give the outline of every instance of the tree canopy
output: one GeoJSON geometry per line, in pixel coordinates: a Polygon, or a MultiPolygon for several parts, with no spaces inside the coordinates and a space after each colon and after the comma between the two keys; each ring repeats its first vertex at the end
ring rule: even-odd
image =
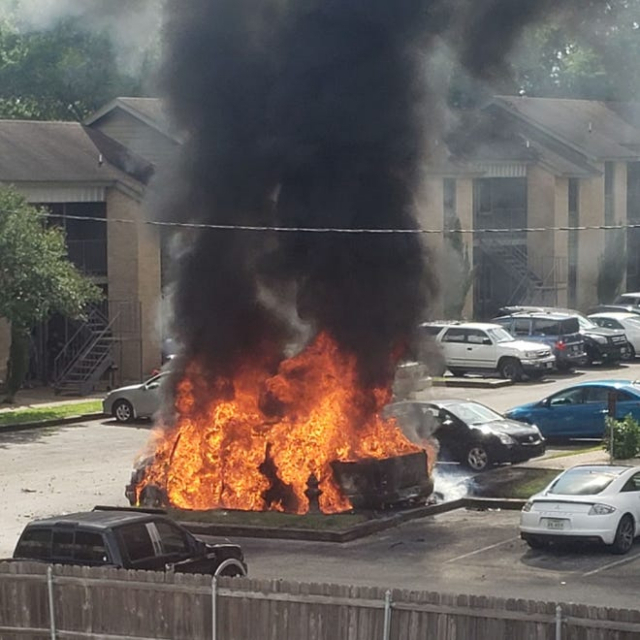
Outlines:
{"type": "Polygon", "coordinates": [[[80,120],[118,95],[136,96],[144,95],[145,81],[155,63],[151,53],[138,71],[126,73],[119,68],[114,44],[107,33],[87,30],[79,18],[70,17],[60,20],[51,28],[39,30],[20,28],[17,22],[5,17],[0,23],[0,117],[10,118],[64,120],[80,120]]]}

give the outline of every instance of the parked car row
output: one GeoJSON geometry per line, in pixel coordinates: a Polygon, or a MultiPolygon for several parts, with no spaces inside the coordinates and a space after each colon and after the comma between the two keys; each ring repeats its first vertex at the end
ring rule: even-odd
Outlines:
{"type": "Polygon", "coordinates": [[[569,309],[542,307],[518,306],[502,308],[499,316],[487,323],[450,321],[427,322],[419,326],[420,338],[425,342],[431,341],[439,348],[439,357],[434,357],[432,348],[429,354],[432,375],[442,375],[447,368],[453,375],[462,376],[469,372],[496,374],[513,381],[539,378],[555,369],[562,371],[596,363],[615,363],[635,357],[640,344],[640,314],[616,312],[600,312],[588,317],[569,309]]]}

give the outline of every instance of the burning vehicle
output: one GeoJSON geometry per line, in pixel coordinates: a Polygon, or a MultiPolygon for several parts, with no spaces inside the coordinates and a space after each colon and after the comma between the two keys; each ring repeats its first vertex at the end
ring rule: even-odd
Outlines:
{"type": "Polygon", "coordinates": [[[221,509],[342,512],[353,507],[378,508],[425,498],[432,490],[430,471],[436,459],[430,442],[410,442],[393,419],[382,418],[381,411],[392,399],[392,380],[437,289],[434,265],[426,248],[419,219],[423,212],[426,159],[434,146],[444,147],[435,131],[443,120],[441,95],[429,84],[429,62],[446,40],[469,75],[480,78],[496,70],[521,27],[551,6],[548,0],[521,5],[510,0],[489,0],[485,2],[313,0],[309,2],[226,0],[170,0],[166,4],[164,71],[161,83],[169,113],[184,143],[172,170],[161,182],[157,217],[171,234],[170,297],[172,308],[171,334],[177,346],[152,442],[127,491],[132,504],[159,503],[190,510],[221,509]],[[485,37],[495,23],[496,37],[485,37]]]}

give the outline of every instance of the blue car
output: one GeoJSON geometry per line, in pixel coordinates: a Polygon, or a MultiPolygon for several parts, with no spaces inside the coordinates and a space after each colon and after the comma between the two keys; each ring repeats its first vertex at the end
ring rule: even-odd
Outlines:
{"type": "Polygon", "coordinates": [[[545,438],[602,438],[605,430],[605,418],[608,413],[610,392],[616,393],[616,417],[621,419],[630,414],[636,419],[640,420],[640,384],[629,380],[604,380],[580,383],[562,390],[540,401],[519,406],[510,410],[505,414],[508,418],[536,425],[545,438]]]}

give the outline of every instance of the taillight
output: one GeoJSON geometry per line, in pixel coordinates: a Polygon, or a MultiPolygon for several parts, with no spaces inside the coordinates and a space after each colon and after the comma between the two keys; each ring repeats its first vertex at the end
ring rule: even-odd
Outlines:
{"type": "Polygon", "coordinates": [[[562,351],[566,350],[566,344],[561,340],[557,342],[556,341],[555,347],[557,350],[562,351]]]}

